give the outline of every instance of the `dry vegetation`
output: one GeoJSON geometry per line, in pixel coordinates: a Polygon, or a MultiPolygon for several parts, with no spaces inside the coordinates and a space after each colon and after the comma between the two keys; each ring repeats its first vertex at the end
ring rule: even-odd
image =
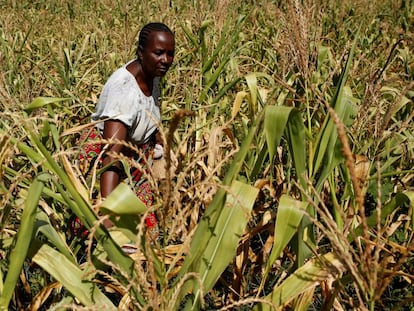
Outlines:
{"type": "MultiPolygon", "coordinates": [[[[414,171],[413,166],[414,4],[412,0],[280,1],[181,1],[68,1],[64,0],[0,1],[0,166],[0,310],[100,309],[143,310],[410,310],[414,307],[413,288],[414,171]],[[177,46],[175,62],[163,83],[162,102],[163,121],[162,130],[167,145],[166,174],[162,180],[149,173],[156,197],[154,208],[160,221],[161,239],[152,242],[140,217],[114,213],[124,236],[111,235],[97,222],[96,209],[122,206],[133,210],[138,205],[127,189],[120,189],[118,198],[104,206],[96,197],[98,170],[91,176],[82,176],[78,160],[80,131],[90,125],[88,117],[93,110],[104,82],[117,67],[134,57],[137,31],[148,21],[161,20],[175,30],[177,46]],[[91,229],[87,241],[71,236],[67,226],[75,214],[91,229]],[[127,242],[138,251],[127,257],[117,244],[127,242]]],[[[126,166],[137,165],[124,160],[126,166]]]]}

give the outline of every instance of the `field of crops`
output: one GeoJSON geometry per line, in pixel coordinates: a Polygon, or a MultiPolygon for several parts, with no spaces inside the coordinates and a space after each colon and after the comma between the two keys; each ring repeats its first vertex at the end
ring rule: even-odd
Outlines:
{"type": "MultiPolygon", "coordinates": [[[[190,1],[34,0],[30,1],[0,0],[0,310],[361,310],[414,310],[414,124],[414,0],[264,0],[234,1],[226,0],[190,1]],[[138,30],[149,21],[161,21],[173,28],[176,38],[175,62],[162,83],[162,133],[165,143],[165,162],[147,173],[155,195],[154,211],[159,219],[160,236],[154,241],[144,224],[147,210],[124,182],[105,200],[99,199],[99,169],[85,176],[79,159],[81,130],[91,127],[90,119],[104,83],[114,70],[134,57],[138,30]],[[88,237],[74,236],[69,227],[76,215],[90,231],[88,237]],[[109,231],[98,221],[108,217],[116,224],[109,231]],[[128,255],[119,247],[126,243],[136,251],[128,255]]],[[[126,168],[135,165],[121,158],[126,168]]]]}

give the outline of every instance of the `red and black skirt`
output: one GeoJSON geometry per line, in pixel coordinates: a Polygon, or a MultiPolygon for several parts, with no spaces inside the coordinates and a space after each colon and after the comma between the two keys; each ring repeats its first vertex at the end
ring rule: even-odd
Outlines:
{"type": "MultiPolygon", "coordinates": [[[[132,177],[128,182],[140,200],[148,207],[152,206],[154,199],[153,193],[149,182],[145,177],[144,170],[153,151],[154,144],[151,142],[139,146],[140,154],[138,154],[129,149],[125,149],[124,155],[139,163],[138,167],[132,167],[130,171],[130,176],[132,177]]],[[[104,146],[102,133],[98,128],[94,127],[82,132],[80,139],[81,147],[81,151],[79,155],[79,165],[81,172],[85,177],[91,174],[95,167],[98,169],[102,167],[101,163],[102,161],[101,153],[104,146]]],[[[74,235],[84,237],[88,235],[88,232],[83,225],[77,216],[71,223],[71,230],[74,235]]],[[[154,230],[158,224],[154,213],[149,213],[145,220],[146,225],[150,230],[154,230]]]]}

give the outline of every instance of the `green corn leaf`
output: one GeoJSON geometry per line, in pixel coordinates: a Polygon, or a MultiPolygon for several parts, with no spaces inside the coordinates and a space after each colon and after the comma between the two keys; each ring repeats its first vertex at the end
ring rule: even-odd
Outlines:
{"type": "Polygon", "coordinates": [[[192,45],[195,47],[199,46],[199,41],[196,36],[194,36],[190,29],[183,23],[181,22],[179,22],[180,26],[182,29],[187,38],[191,41],[192,45]]]}
{"type": "Polygon", "coordinates": [[[227,30],[229,26],[229,22],[227,21],[223,29],[219,40],[210,58],[207,58],[207,46],[205,36],[205,32],[208,26],[212,24],[212,20],[208,21],[205,21],[200,29],[199,33],[201,45],[201,54],[203,61],[202,72],[204,76],[211,68],[214,62],[217,61],[220,52],[225,45],[231,43],[226,40],[226,37],[228,34],[227,30]]]}
{"type": "MultiPolygon", "coordinates": [[[[39,139],[32,131],[28,130],[29,137],[33,144],[39,151],[45,162],[45,168],[49,169],[54,174],[58,176],[59,181],[54,180],[56,187],[65,201],[85,225],[89,229],[94,226],[97,220],[97,216],[91,207],[90,202],[86,202],[74,185],[71,180],[62,167],[55,160],[45,146],[41,143],[39,139]]],[[[98,242],[102,244],[109,259],[118,265],[125,275],[133,278],[134,270],[134,261],[122,251],[121,247],[114,241],[107,230],[102,225],[96,226],[95,237],[98,242]]],[[[143,297],[134,289],[134,293],[135,297],[140,303],[144,304],[143,297]]],[[[128,282],[127,277],[122,281],[128,282]]]]}
{"type": "Polygon", "coordinates": [[[96,284],[86,279],[85,275],[88,275],[65,256],[49,246],[45,244],[39,250],[33,258],[33,261],[41,267],[57,280],[81,302],[84,306],[92,306],[95,308],[102,308],[106,310],[117,310],[113,304],[99,289],[96,284]]]}
{"type": "Polygon", "coordinates": [[[218,79],[223,73],[225,68],[234,55],[238,55],[239,53],[244,47],[237,47],[237,43],[240,39],[239,35],[240,29],[245,19],[245,15],[240,15],[237,19],[235,25],[233,20],[228,20],[224,26],[219,40],[211,56],[207,60],[207,49],[203,47],[204,41],[204,30],[200,29],[201,53],[202,53],[201,57],[203,61],[202,69],[203,79],[203,89],[199,96],[198,101],[200,103],[204,101],[208,93],[216,83],[218,79]],[[229,33],[227,30],[231,24],[234,28],[235,33],[229,39],[229,33]],[[220,62],[216,68],[213,68],[213,64],[218,61],[220,62]]]}
{"type": "MultiPolygon", "coordinates": [[[[97,220],[97,216],[92,209],[89,202],[86,202],[77,190],[64,170],[54,159],[45,147],[34,134],[29,136],[39,150],[49,165],[51,171],[57,175],[65,189],[56,182],[56,186],[60,188],[60,192],[65,200],[71,207],[80,219],[87,227],[88,229],[92,227],[97,220]],[[73,200],[67,195],[69,193],[73,200]]],[[[115,262],[128,274],[131,274],[133,263],[132,259],[124,254],[120,248],[110,237],[107,231],[102,226],[98,226],[96,232],[96,238],[104,244],[104,248],[108,252],[108,256],[115,262]]]]}
{"type": "Polygon", "coordinates": [[[126,183],[120,183],[101,204],[100,209],[105,213],[112,213],[118,215],[134,215],[141,214],[145,213],[146,209],[145,205],[136,195],[126,183]]]}
{"type": "MultiPolygon", "coordinates": [[[[204,21],[203,21],[199,29],[198,30],[198,36],[200,44],[200,57],[203,64],[206,60],[207,52],[206,31],[210,24],[214,21],[210,20],[206,20],[204,21]]],[[[202,72],[205,73],[205,71],[202,72]]]]}
{"type": "Polygon", "coordinates": [[[399,98],[399,101],[396,101],[395,105],[387,112],[392,114],[390,115],[392,116],[396,115],[395,114],[409,103],[411,102],[411,100],[405,96],[400,95],[401,91],[399,89],[387,86],[383,86],[381,89],[381,93],[384,95],[388,93],[391,99],[392,100],[396,100],[394,99],[399,98]]]}
{"type": "Polygon", "coordinates": [[[25,111],[29,114],[34,110],[48,105],[53,104],[67,100],[67,98],[58,98],[42,97],[38,97],[32,101],[29,105],[24,108],[25,111]]]}
{"type": "Polygon", "coordinates": [[[221,52],[223,48],[225,48],[230,51],[234,49],[235,43],[239,40],[238,35],[240,27],[242,26],[245,19],[245,15],[239,15],[239,16],[234,24],[234,20],[228,19],[222,30],[221,35],[216,47],[211,56],[203,65],[202,72],[205,73],[211,69],[212,65],[217,59],[221,52]],[[227,31],[230,25],[234,26],[233,30],[234,32],[230,39],[228,38],[229,32],[227,31]]]}
{"type": "Polygon", "coordinates": [[[315,287],[323,281],[344,271],[345,269],[338,258],[332,253],[328,253],[318,258],[314,258],[298,269],[284,281],[281,285],[277,286],[273,289],[272,293],[263,298],[269,302],[269,304],[261,303],[255,306],[254,310],[257,311],[273,310],[278,307],[279,307],[315,287]]]}
{"type": "MultiPolygon", "coordinates": [[[[316,185],[316,190],[319,192],[324,183],[335,167],[339,165],[343,160],[341,149],[342,146],[337,138],[338,136],[336,127],[332,121],[331,126],[327,131],[331,133],[331,138],[328,144],[324,161],[324,164],[316,185]]],[[[356,113],[356,100],[353,96],[350,88],[344,85],[342,94],[340,98],[338,98],[335,111],[345,126],[351,124],[356,113]]]]}
{"type": "Polygon", "coordinates": [[[277,106],[281,106],[285,104],[287,100],[289,95],[292,95],[292,93],[290,89],[288,88],[293,88],[294,85],[297,78],[297,77],[293,72],[289,72],[285,78],[285,80],[284,82],[288,87],[285,88],[281,90],[279,94],[275,100],[277,106]]]}
{"type": "Polygon", "coordinates": [[[250,217],[250,213],[258,193],[258,189],[243,183],[235,181],[227,195],[227,201],[215,227],[213,235],[205,249],[203,259],[196,264],[201,266],[199,269],[204,288],[206,290],[210,290],[235,254],[238,243],[250,217]]]}
{"type": "MultiPolygon", "coordinates": [[[[203,291],[208,292],[214,285],[229,263],[235,256],[238,243],[244,231],[248,221],[252,207],[258,193],[258,189],[243,183],[235,181],[227,195],[227,200],[216,221],[213,225],[208,218],[204,217],[198,226],[191,245],[189,253],[189,257],[197,253],[194,249],[202,248],[202,252],[199,257],[191,261],[191,265],[185,270],[188,272],[194,272],[198,274],[203,285],[203,291]],[[200,237],[204,235],[211,230],[211,236],[206,244],[201,244],[200,237]]],[[[192,310],[197,309],[201,293],[198,281],[191,279],[184,288],[187,290],[191,289],[194,294],[194,300],[192,310]]]]}
{"type": "MultiPolygon", "coordinates": [[[[177,282],[185,276],[190,271],[189,268],[193,266],[198,259],[202,258],[205,247],[211,238],[213,233],[210,228],[214,228],[226,203],[226,191],[221,187],[217,192],[212,201],[206,210],[202,220],[203,226],[209,225],[204,229],[197,229],[192,240],[192,248],[191,255],[186,257],[177,278],[177,282]]],[[[230,187],[235,181],[235,179],[238,175],[245,159],[250,149],[250,146],[255,136],[258,126],[262,121],[264,114],[264,110],[262,110],[256,119],[247,136],[243,141],[239,151],[232,162],[226,175],[223,181],[223,185],[230,187]]],[[[181,290],[183,294],[186,294],[185,290],[181,290]]]]}
{"type": "MultiPolygon", "coordinates": [[[[264,137],[260,137],[258,142],[257,143],[257,151],[253,158],[252,156],[251,158],[248,167],[251,167],[248,172],[249,173],[248,180],[252,181],[257,179],[259,174],[262,174],[263,170],[263,167],[268,164],[266,163],[269,153],[266,140],[262,138],[264,137]]],[[[273,174],[273,169],[272,171],[272,176],[273,174]]]]}
{"type": "Polygon", "coordinates": [[[306,209],[307,203],[296,200],[287,195],[282,195],[278,207],[275,226],[275,237],[273,247],[266,264],[259,292],[261,291],[266,281],[268,273],[276,260],[281,254],[292,238],[297,232],[306,209]]]}
{"type": "MultiPolygon", "coordinates": [[[[286,132],[288,146],[293,162],[297,178],[302,188],[306,191],[307,187],[307,170],[306,145],[305,127],[300,113],[297,109],[281,106],[272,107],[274,117],[269,120],[269,125],[266,131],[268,136],[273,136],[273,141],[274,149],[276,148],[282,134],[282,130],[286,132]],[[272,133],[272,127],[276,130],[272,133]]],[[[308,228],[308,222],[304,221],[308,218],[299,217],[301,218],[297,220],[302,223],[295,224],[295,232],[291,232],[292,235],[287,238],[290,240],[285,242],[288,243],[292,238],[294,234],[295,236],[292,243],[297,255],[297,265],[301,265],[305,259],[312,255],[304,240],[306,232],[309,232],[308,228]]],[[[280,256],[280,250],[277,250],[278,253],[274,253],[274,256],[280,256]]],[[[306,238],[309,243],[312,239],[312,236],[306,238]]],[[[303,193],[303,196],[305,200],[305,194],[303,193]]]]}
{"type": "Polygon", "coordinates": [[[293,308],[293,310],[298,311],[307,311],[309,310],[311,305],[314,300],[315,292],[315,287],[311,287],[311,288],[305,291],[298,297],[294,299],[293,308]]]}
{"type": "Polygon", "coordinates": [[[3,280],[4,278],[3,273],[1,268],[0,270],[0,298],[3,294],[4,287],[3,280]]]}
{"type": "Polygon", "coordinates": [[[414,227],[414,191],[403,191],[404,195],[406,195],[409,200],[409,205],[411,209],[411,214],[410,212],[411,218],[411,229],[413,229],[414,227]]]}
{"type": "Polygon", "coordinates": [[[290,114],[294,107],[278,106],[267,106],[265,109],[264,128],[270,159],[272,159],[276,153],[277,147],[279,146],[281,138],[285,130],[290,114]]]}
{"type": "Polygon", "coordinates": [[[318,48],[318,55],[317,68],[316,72],[320,72],[321,71],[321,67],[326,63],[332,63],[332,54],[331,49],[332,48],[321,45],[318,48]]]}
{"type": "Polygon", "coordinates": [[[137,228],[140,221],[140,217],[145,213],[147,209],[145,204],[140,200],[127,184],[121,182],[108,196],[99,207],[103,214],[109,214],[113,223],[132,241],[136,241],[137,228]]]}
{"type": "Polygon", "coordinates": [[[49,242],[53,244],[59,251],[62,254],[71,261],[75,262],[76,260],[65,240],[63,236],[59,234],[56,230],[51,224],[48,216],[43,211],[37,210],[36,220],[35,227],[36,227],[35,231],[39,231],[41,233],[47,238],[49,242]]]}
{"type": "MultiPolygon", "coordinates": [[[[403,192],[397,192],[388,203],[384,205],[381,210],[381,220],[384,224],[387,219],[396,209],[401,207],[407,204],[411,207],[411,224],[414,229],[414,219],[413,215],[414,211],[414,191],[405,191],[403,192]]],[[[377,219],[378,215],[375,209],[372,214],[367,219],[367,225],[371,228],[375,228],[377,224],[377,219]]],[[[352,241],[354,237],[359,237],[362,233],[362,225],[360,225],[353,230],[353,234],[349,235],[349,241],[352,241]]]]}
{"type": "Polygon", "coordinates": [[[248,87],[250,92],[250,96],[251,100],[249,102],[249,106],[250,118],[254,118],[259,108],[257,103],[261,101],[262,99],[260,96],[260,94],[258,86],[258,78],[265,78],[274,88],[273,79],[273,78],[267,74],[259,72],[253,72],[255,73],[250,73],[245,76],[246,83],[248,87]]]}
{"type": "Polygon", "coordinates": [[[243,48],[239,48],[235,50],[234,50],[221,61],[219,66],[217,67],[211,75],[206,75],[206,77],[204,85],[203,90],[200,94],[198,101],[202,103],[205,99],[208,93],[217,81],[219,77],[223,73],[224,69],[227,65],[233,55],[237,55],[237,53],[243,48]]]}
{"type": "MultiPolygon", "coordinates": [[[[233,181],[235,180],[238,175],[249,152],[253,141],[255,137],[257,130],[263,119],[265,110],[264,108],[257,116],[254,121],[254,122],[250,128],[248,133],[243,142],[238,153],[236,155],[230,166],[228,171],[223,180],[223,185],[228,186],[232,185],[233,181]]],[[[217,194],[214,198],[212,203],[210,205],[215,205],[214,201],[217,196],[217,200],[222,200],[225,195],[225,192],[219,190],[217,194]]]]}
{"type": "MultiPolygon", "coordinates": [[[[26,144],[19,142],[17,142],[17,146],[28,158],[33,165],[37,165],[37,163],[43,162],[44,158],[42,155],[32,148],[30,147],[26,144]]],[[[49,163],[44,163],[44,167],[47,169],[50,169],[50,166],[47,164],[49,163]]],[[[15,143],[15,141],[12,137],[12,141],[14,141],[15,143]]]]}
{"type": "Polygon", "coordinates": [[[20,273],[30,245],[34,231],[34,226],[36,214],[36,211],[41,193],[44,186],[42,182],[35,178],[30,187],[27,196],[22,216],[19,230],[17,234],[17,238],[16,243],[10,254],[9,265],[7,275],[4,284],[2,294],[0,298],[0,310],[7,310],[8,306],[16,285],[20,273]]]}
{"type": "Polygon", "coordinates": [[[237,83],[239,83],[242,79],[241,77],[237,77],[225,85],[221,88],[220,89],[214,99],[213,103],[215,103],[219,102],[219,100],[225,96],[227,92],[233,88],[237,83]]]}
{"type": "MultiPolygon", "coordinates": [[[[50,133],[56,150],[60,150],[59,130],[58,129],[56,125],[57,124],[51,123],[50,126],[50,133]]],[[[55,115],[54,109],[49,104],[47,107],[48,115],[52,117],[56,116],[55,115]]]]}
{"type": "Polygon", "coordinates": [[[307,189],[307,183],[306,179],[307,175],[307,155],[306,151],[307,149],[306,144],[305,127],[299,111],[295,109],[291,111],[289,120],[287,124],[287,133],[288,147],[290,151],[298,180],[303,189],[307,189]]]}
{"type": "MultiPolygon", "coordinates": [[[[316,147],[315,157],[313,167],[313,172],[317,173],[321,165],[323,160],[330,156],[336,144],[337,138],[337,131],[334,123],[331,117],[327,117],[325,120],[315,145],[316,147]]],[[[359,36],[357,33],[344,68],[341,75],[334,95],[331,101],[331,105],[341,120],[344,120],[344,116],[346,115],[348,107],[345,93],[345,84],[347,80],[349,70],[351,66],[356,45],[359,36]]],[[[325,163],[329,163],[329,160],[327,159],[325,163]]]]}
{"type": "Polygon", "coordinates": [[[268,106],[264,109],[266,110],[264,124],[264,129],[270,158],[273,163],[277,148],[279,146],[282,136],[286,131],[288,147],[290,151],[297,176],[302,187],[306,190],[306,181],[305,177],[307,172],[306,167],[306,149],[305,128],[299,111],[292,107],[280,106],[268,106]]]}
{"type": "Polygon", "coordinates": [[[250,73],[245,76],[245,78],[246,82],[249,88],[251,101],[250,99],[249,103],[249,107],[250,115],[251,117],[255,115],[257,110],[257,100],[259,92],[258,91],[257,82],[257,78],[256,73],[250,73]]]}

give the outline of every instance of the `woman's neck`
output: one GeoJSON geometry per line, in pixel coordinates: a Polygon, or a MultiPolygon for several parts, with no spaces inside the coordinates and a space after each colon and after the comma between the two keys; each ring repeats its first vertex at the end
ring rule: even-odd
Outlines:
{"type": "Polygon", "coordinates": [[[153,83],[153,79],[147,77],[142,69],[142,67],[138,60],[136,60],[132,62],[126,67],[129,72],[134,76],[138,85],[142,91],[146,96],[150,96],[152,93],[153,83]]]}

